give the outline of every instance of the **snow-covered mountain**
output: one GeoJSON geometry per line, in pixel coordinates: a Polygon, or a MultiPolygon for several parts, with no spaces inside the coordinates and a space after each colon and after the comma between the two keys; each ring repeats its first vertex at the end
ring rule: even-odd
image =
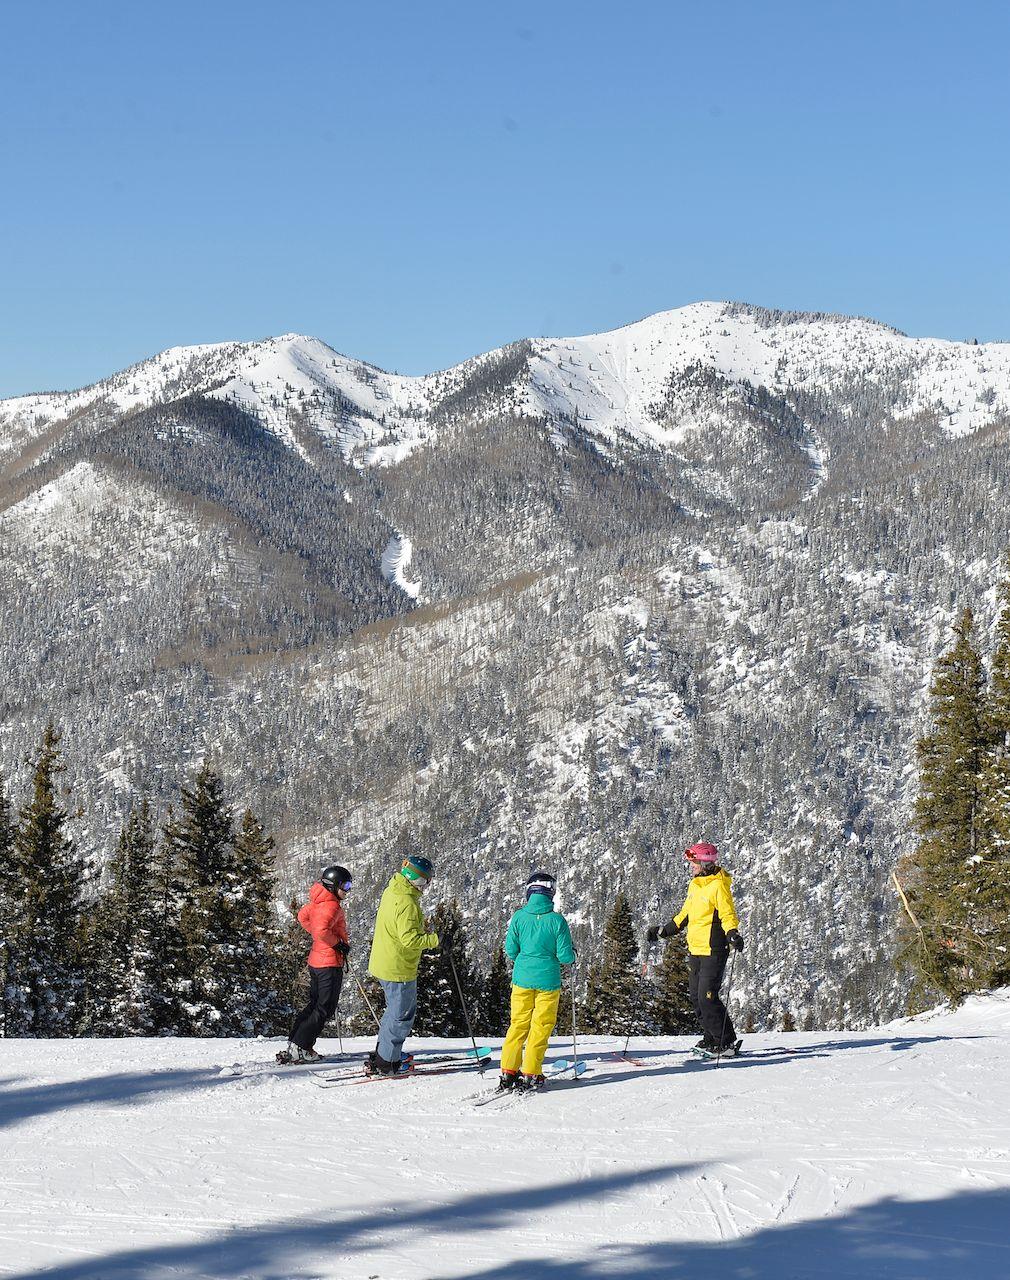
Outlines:
{"type": "MultiPolygon", "coordinates": [[[[0,1126],[4,1133],[4,1267],[13,1280],[142,1280],[164,1276],[187,1280],[602,1280],[616,1275],[644,1280],[784,1279],[948,1280],[1005,1276],[1010,1188],[1007,1057],[1010,1046],[1010,1003],[1005,992],[971,1000],[963,1009],[860,1032],[770,1035],[747,1040],[748,1055],[714,1066],[687,1053],[688,1038],[632,1041],[630,1062],[617,1058],[622,1038],[583,1039],[578,1048],[589,1070],[538,1095],[473,1107],[494,1085],[470,1068],[319,1090],[305,1068],[276,1068],[269,1042],[189,1039],[0,1041],[0,1126]]],[[[412,1042],[419,1061],[447,1042],[412,1042]]],[[[557,1037],[548,1057],[570,1053],[571,1043],[557,1037]]],[[[345,1050],[360,1054],[372,1041],[344,1039],[345,1050]]]]}
{"type": "Polygon", "coordinates": [[[278,833],[290,885],[332,855],[354,865],[364,904],[384,876],[394,833],[407,824],[440,856],[443,886],[464,900],[481,946],[491,947],[513,884],[534,861],[554,864],[588,944],[617,886],[627,887],[644,918],[670,907],[683,888],[678,851],[702,834],[726,845],[750,932],[745,982],[759,1026],[788,1012],[817,1026],[859,1022],[895,1007],[900,993],[888,964],[893,909],[886,878],[907,837],[912,758],[930,664],[956,607],[970,602],[991,625],[999,561],[1010,539],[1006,500],[1010,346],[912,339],[874,321],[704,302],[596,336],[525,340],[419,379],[390,374],[301,336],[171,350],[84,390],[0,401],[0,653],[6,674],[0,706],[0,765],[18,794],[23,755],[50,714],[65,726],[75,778],[90,811],[81,836],[99,852],[138,787],[167,802],[181,769],[211,749],[278,833]]]}

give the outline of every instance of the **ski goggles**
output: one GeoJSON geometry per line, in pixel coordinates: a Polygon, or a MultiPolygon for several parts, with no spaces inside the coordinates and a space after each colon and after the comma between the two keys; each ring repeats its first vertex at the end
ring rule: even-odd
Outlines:
{"type": "Polygon", "coordinates": [[[345,881],[339,883],[337,887],[342,891],[346,893],[351,891],[353,884],[353,880],[349,878],[345,881]]]}

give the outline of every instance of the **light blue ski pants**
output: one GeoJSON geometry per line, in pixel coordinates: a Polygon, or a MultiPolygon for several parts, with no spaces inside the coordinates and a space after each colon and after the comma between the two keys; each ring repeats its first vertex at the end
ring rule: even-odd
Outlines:
{"type": "Polygon", "coordinates": [[[403,1043],[410,1033],[416,1013],[416,1000],[417,984],[416,980],[401,982],[380,980],[385,996],[385,1008],[380,1023],[377,1048],[380,1056],[387,1061],[396,1063],[401,1060],[403,1043]]]}

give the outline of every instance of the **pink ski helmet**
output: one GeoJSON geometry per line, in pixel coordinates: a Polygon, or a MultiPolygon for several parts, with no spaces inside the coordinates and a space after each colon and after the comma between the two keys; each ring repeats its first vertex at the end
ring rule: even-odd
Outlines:
{"type": "Polygon", "coordinates": [[[697,862],[715,864],[718,859],[718,849],[709,842],[698,842],[685,850],[685,860],[697,862]]]}

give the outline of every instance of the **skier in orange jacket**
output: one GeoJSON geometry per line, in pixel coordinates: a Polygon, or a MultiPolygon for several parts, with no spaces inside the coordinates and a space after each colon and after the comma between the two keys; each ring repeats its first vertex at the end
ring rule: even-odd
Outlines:
{"type": "Polygon", "coordinates": [[[352,888],[352,877],[345,867],[334,865],[326,868],[310,891],[309,901],[298,913],[299,924],[311,935],[313,944],[307,959],[310,975],[310,990],[307,1004],[296,1014],[286,1049],[277,1054],[278,1063],[286,1063],[323,1061],[313,1047],[323,1027],[336,1011],[342,984],[344,961],[350,950],[349,934],[342,903],[352,888]]]}

